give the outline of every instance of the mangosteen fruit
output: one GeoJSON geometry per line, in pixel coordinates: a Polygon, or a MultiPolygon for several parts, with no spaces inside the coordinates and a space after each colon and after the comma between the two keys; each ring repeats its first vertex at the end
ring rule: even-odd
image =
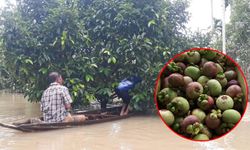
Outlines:
{"type": "Polygon", "coordinates": [[[236,79],[237,75],[237,73],[233,70],[229,70],[225,72],[225,75],[228,81],[235,79],[236,79]]]}
{"type": "Polygon", "coordinates": [[[198,82],[203,86],[206,85],[206,84],[209,79],[208,77],[202,75],[202,76],[199,77],[197,81],[198,82]]]}
{"type": "Polygon", "coordinates": [[[221,114],[213,113],[213,112],[209,114],[206,116],[205,122],[208,128],[213,129],[215,129],[219,127],[221,122],[220,117],[221,119],[221,114]]]}
{"type": "Polygon", "coordinates": [[[203,93],[203,89],[202,85],[198,82],[192,82],[188,84],[186,88],[186,94],[188,98],[192,99],[196,99],[203,93]]]}
{"type": "Polygon", "coordinates": [[[199,132],[203,127],[198,118],[199,117],[197,117],[194,115],[187,115],[189,116],[185,117],[181,124],[181,127],[183,131],[189,134],[198,134],[199,132]]]}
{"type": "Polygon", "coordinates": [[[198,108],[194,109],[193,109],[191,114],[196,116],[199,120],[200,122],[204,122],[205,116],[206,118],[206,113],[202,110],[198,108]]]}
{"type": "Polygon", "coordinates": [[[182,75],[178,73],[174,73],[172,74],[168,77],[168,81],[172,87],[183,87],[184,85],[184,80],[183,75],[182,75]]]}
{"type": "Polygon", "coordinates": [[[185,69],[184,73],[185,75],[190,77],[194,80],[196,81],[200,76],[200,69],[197,67],[193,66],[189,66],[185,69]]]}
{"type": "Polygon", "coordinates": [[[181,68],[174,62],[170,62],[167,67],[168,70],[172,73],[176,72],[180,72],[181,70],[181,68]]]}
{"type": "Polygon", "coordinates": [[[227,80],[224,73],[222,72],[218,73],[216,76],[216,80],[220,83],[223,88],[227,86],[227,80]]]}
{"type": "Polygon", "coordinates": [[[228,87],[232,85],[239,85],[239,82],[236,80],[232,80],[228,82],[227,87],[228,87]]]}
{"type": "Polygon", "coordinates": [[[201,58],[201,59],[200,67],[204,67],[203,66],[208,60],[204,58],[201,58]]]}
{"type": "Polygon", "coordinates": [[[217,66],[214,62],[210,61],[209,61],[205,63],[202,68],[202,72],[205,76],[210,77],[212,78],[216,76],[218,72],[217,66]]]}
{"type": "Polygon", "coordinates": [[[194,139],[192,140],[200,140],[204,141],[205,140],[209,140],[209,137],[205,134],[198,134],[192,138],[194,139]]]}
{"type": "Polygon", "coordinates": [[[185,82],[184,86],[186,87],[189,83],[193,82],[192,78],[188,76],[184,76],[184,84],[185,82]]]}
{"type": "Polygon", "coordinates": [[[177,55],[179,56],[174,59],[175,62],[185,62],[187,53],[186,52],[179,55],[177,55]]]}
{"type": "Polygon", "coordinates": [[[183,117],[177,117],[174,122],[172,126],[172,129],[177,132],[180,133],[182,132],[181,128],[181,124],[183,120],[183,117]]]}
{"type": "Polygon", "coordinates": [[[176,65],[180,68],[180,72],[183,73],[186,67],[186,65],[182,62],[177,62],[176,65]]]}
{"type": "Polygon", "coordinates": [[[190,106],[187,100],[188,99],[186,99],[183,97],[176,97],[167,105],[167,109],[174,113],[176,115],[181,116],[186,114],[187,113],[188,113],[190,106]]]}
{"type": "Polygon", "coordinates": [[[189,63],[192,64],[196,64],[200,62],[201,56],[200,58],[200,53],[196,51],[189,51],[191,52],[187,52],[186,58],[189,63]]]}
{"type": "Polygon", "coordinates": [[[176,97],[177,97],[177,93],[173,90],[170,88],[165,88],[163,89],[158,93],[157,98],[158,96],[158,101],[165,104],[169,103],[170,101],[176,97]]]}
{"type": "Polygon", "coordinates": [[[241,114],[237,111],[233,109],[229,109],[225,110],[222,114],[222,118],[223,122],[227,123],[231,123],[235,124],[240,120],[241,116],[241,114]]]}
{"type": "Polygon", "coordinates": [[[206,135],[210,138],[208,139],[211,139],[213,135],[212,134],[210,130],[209,131],[209,127],[208,129],[204,124],[203,127],[200,132],[201,133],[206,135]]]}
{"type": "Polygon", "coordinates": [[[234,98],[238,96],[242,96],[242,90],[240,86],[238,85],[231,85],[231,86],[227,88],[226,93],[226,95],[228,95],[232,98],[234,98]]]}
{"type": "Polygon", "coordinates": [[[160,110],[159,112],[161,116],[167,125],[170,126],[174,123],[175,118],[172,112],[168,110],[160,110]]]}
{"type": "Polygon", "coordinates": [[[218,73],[222,72],[223,74],[224,70],[220,64],[216,63],[217,69],[217,73],[218,73]]]}
{"type": "Polygon", "coordinates": [[[216,104],[217,108],[222,109],[220,110],[225,110],[233,108],[234,104],[234,102],[232,98],[230,96],[226,95],[222,95],[218,97],[216,101],[216,104]]]}
{"type": "Polygon", "coordinates": [[[214,99],[210,96],[206,94],[201,94],[198,99],[197,102],[197,104],[199,107],[200,108],[203,110],[208,110],[212,108],[214,104],[214,99]]]}
{"type": "Polygon", "coordinates": [[[219,96],[220,95],[222,91],[222,87],[220,83],[216,80],[214,79],[210,79],[207,83],[208,93],[209,95],[214,96],[219,96]]]}
{"type": "Polygon", "coordinates": [[[168,79],[169,79],[169,77],[165,77],[162,81],[161,83],[162,85],[161,84],[162,88],[172,87],[171,86],[168,79]]]}

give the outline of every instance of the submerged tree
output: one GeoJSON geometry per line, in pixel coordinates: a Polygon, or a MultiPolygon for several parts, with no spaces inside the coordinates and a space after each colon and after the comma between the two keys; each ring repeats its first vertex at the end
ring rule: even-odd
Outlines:
{"type": "Polygon", "coordinates": [[[154,1],[148,0],[46,0],[17,0],[17,6],[13,9],[5,9],[1,15],[1,24],[3,28],[2,38],[8,70],[13,78],[18,89],[21,89],[29,98],[32,101],[40,99],[42,92],[48,85],[46,78],[49,72],[55,70],[61,72],[65,79],[66,86],[69,87],[75,103],[82,103],[87,104],[98,95],[105,98],[111,94],[114,88],[120,80],[131,75],[138,75],[144,80],[133,93],[133,106],[138,109],[145,108],[153,105],[153,90],[156,78],[159,71],[168,60],[169,54],[178,52],[189,48],[186,38],[185,31],[185,24],[188,20],[187,5],[187,1],[179,0],[158,0],[154,1]]]}

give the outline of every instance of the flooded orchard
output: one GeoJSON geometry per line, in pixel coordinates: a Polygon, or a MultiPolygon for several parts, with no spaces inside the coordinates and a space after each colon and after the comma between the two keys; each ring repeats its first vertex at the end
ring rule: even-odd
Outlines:
{"type": "MultiPolygon", "coordinates": [[[[69,150],[73,149],[86,150],[112,149],[119,150],[157,149],[190,149],[202,150],[215,149],[221,149],[219,150],[227,149],[231,150],[238,149],[245,149],[249,147],[248,136],[250,132],[249,124],[250,120],[249,116],[250,114],[250,110],[248,109],[242,120],[237,128],[229,134],[220,139],[208,142],[195,142],[189,141],[178,136],[166,127],[157,116],[134,116],[127,119],[104,123],[59,130],[51,131],[27,133],[22,132],[0,127],[0,150],[14,150],[18,149],[24,150],[31,149],[42,150],[46,149],[53,150],[69,150]]],[[[0,122],[7,123],[18,121],[32,117],[40,116],[39,105],[35,103],[30,103],[19,94],[0,93],[0,122]]]]}

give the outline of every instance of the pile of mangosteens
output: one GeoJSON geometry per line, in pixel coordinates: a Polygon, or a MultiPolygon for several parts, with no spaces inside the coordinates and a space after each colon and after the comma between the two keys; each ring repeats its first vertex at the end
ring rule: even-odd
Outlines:
{"type": "Polygon", "coordinates": [[[230,131],[239,121],[245,109],[246,103],[242,88],[238,80],[237,68],[235,64],[224,55],[216,51],[210,50],[194,50],[183,53],[168,64],[161,74],[158,82],[157,103],[159,110],[159,112],[166,124],[176,132],[188,138],[195,140],[208,140],[216,138],[230,131]]]}

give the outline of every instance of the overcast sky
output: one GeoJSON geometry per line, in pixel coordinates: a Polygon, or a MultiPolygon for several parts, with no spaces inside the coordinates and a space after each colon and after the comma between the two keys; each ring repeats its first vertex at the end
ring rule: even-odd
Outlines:
{"type": "MultiPolygon", "coordinates": [[[[210,25],[211,27],[211,0],[189,0],[190,2],[190,6],[188,9],[188,10],[190,13],[190,20],[187,26],[187,27],[191,28],[192,31],[199,30],[205,30],[209,28],[210,25]]],[[[214,17],[220,19],[222,16],[222,0],[213,0],[214,6],[213,4],[214,10],[214,14],[213,12],[214,17]]],[[[230,11],[227,11],[226,16],[226,22],[228,22],[229,21],[230,11]]],[[[0,0],[0,7],[2,7],[6,4],[5,1],[7,0],[0,0]]],[[[9,0],[13,2],[16,0],[9,0]]]]}
{"type": "MultiPolygon", "coordinates": [[[[211,27],[211,0],[189,0],[190,2],[190,7],[188,8],[188,12],[189,10],[191,16],[188,25],[193,31],[198,29],[201,30],[209,28],[210,25],[211,27]]],[[[213,16],[218,19],[221,19],[222,17],[222,0],[213,0],[213,16]]],[[[226,22],[229,22],[230,12],[228,9],[226,12],[226,22]]]]}

